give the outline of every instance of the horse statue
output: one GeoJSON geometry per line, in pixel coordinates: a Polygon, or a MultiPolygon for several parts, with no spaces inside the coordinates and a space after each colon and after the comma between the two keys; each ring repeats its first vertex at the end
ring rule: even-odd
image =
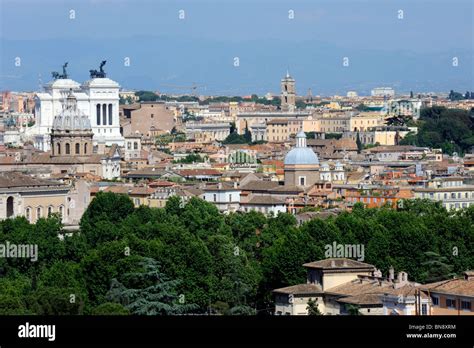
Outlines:
{"type": "Polygon", "coordinates": [[[66,62],[62,67],[63,73],[61,74],[57,72],[52,72],[52,76],[54,80],[59,79],[67,79],[68,77],[68,76],[66,69],[67,65],[68,67],[68,62],[66,62]]]}
{"type": "Polygon", "coordinates": [[[99,70],[100,71],[96,70],[89,70],[91,79],[92,78],[105,78],[106,76],[106,74],[103,68],[107,61],[105,60],[101,62],[99,70]]]}

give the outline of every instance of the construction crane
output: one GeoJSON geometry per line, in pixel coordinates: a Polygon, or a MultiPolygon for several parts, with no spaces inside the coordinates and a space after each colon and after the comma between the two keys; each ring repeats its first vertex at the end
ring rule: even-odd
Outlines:
{"type": "Polygon", "coordinates": [[[167,87],[177,89],[183,89],[190,90],[191,92],[190,94],[193,96],[197,96],[196,94],[196,90],[199,88],[205,88],[207,87],[203,85],[199,85],[195,83],[194,83],[190,86],[184,86],[172,85],[164,84],[163,87],[167,87]]]}

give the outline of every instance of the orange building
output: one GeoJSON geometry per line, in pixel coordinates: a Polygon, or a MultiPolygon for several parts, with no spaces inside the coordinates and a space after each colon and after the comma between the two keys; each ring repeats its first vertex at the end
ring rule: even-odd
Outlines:
{"type": "Polygon", "coordinates": [[[431,307],[431,315],[474,315],[474,271],[465,271],[463,279],[456,278],[428,284],[421,286],[422,290],[431,297],[432,306],[431,307]]]}
{"type": "Polygon", "coordinates": [[[381,207],[388,204],[394,208],[397,206],[399,200],[413,198],[413,193],[411,188],[392,186],[370,188],[354,188],[346,189],[345,202],[354,204],[359,202],[363,203],[366,207],[371,208],[381,207]]]}

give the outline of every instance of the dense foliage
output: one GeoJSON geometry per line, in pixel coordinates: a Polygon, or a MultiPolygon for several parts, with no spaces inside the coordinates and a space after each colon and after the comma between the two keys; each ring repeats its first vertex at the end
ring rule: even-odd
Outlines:
{"type": "Polygon", "coordinates": [[[399,143],[402,144],[424,146],[432,148],[441,148],[443,152],[451,154],[455,152],[462,154],[469,151],[474,145],[474,119],[470,112],[466,110],[452,109],[448,109],[444,107],[435,106],[431,108],[422,109],[420,117],[416,125],[419,127],[417,134],[408,135],[399,143]]]}
{"type": "Polygon", "coordinates": [[[474,207],[454,213],[448,213],[441,205],[425,201],[406,201],[399,211],[388,208],[368,209],[357,203],[353,210],[325,220],[315,219],[298,226],[295,217],[288,214],[268,217],[256,212],[221,215],[214,205],[195,198],[184,204],[176,197],[171,198],[164,209],[144,207],[135,208],[127,196],[101,192],[91,203],[81,221],[81,233],[66,237],[61,241],[57,236],[61,229],[60,220],[55,216],[30,224],[24,217],[0,221],[0,243],[39,244],[39,259],[35,262],[25,259],[0,258],[0,314],[177,314],[181,313],[245,315],[269,313],[273,310],[272,289],[305,282],[303,263],[323,259],[325,255],[325,245],[334,243],[361,244],[365,246],[365,262],[373,264],[386,275],[390,267],[408,272],[410,279],[422,282],[447,277],[474,268],[474,207]]]}

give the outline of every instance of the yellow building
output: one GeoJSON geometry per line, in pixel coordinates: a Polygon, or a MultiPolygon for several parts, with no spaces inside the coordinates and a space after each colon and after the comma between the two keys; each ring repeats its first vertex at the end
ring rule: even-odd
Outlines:
{"type": "Polygon", "coordinates": [[[361,113],[355,116],[350,118],[350,131],[367,131],[371,129],[384,124],[384,116],[377,112],[371,112],[369,113],[361,113]]]}
{"type": "Polygon", "coordinates": [[[38,179],[16,172],[2,172],[0,175],[0,220],[19,216],[23,216],[33,224],[40,218],[45,218],[54,213],[59,213],[63,218],[63,222],[68,222],[69,205],[68,198],[70,187],[59,182],[48,180],[38,179]]]}
{"type": "Polygon", "coordinates": [[[288,119],[274,119],[267,122],[267,138],[268,142],[281,142],[288,141],[290,133],[289,130],[289,123],[288,119]]]}

